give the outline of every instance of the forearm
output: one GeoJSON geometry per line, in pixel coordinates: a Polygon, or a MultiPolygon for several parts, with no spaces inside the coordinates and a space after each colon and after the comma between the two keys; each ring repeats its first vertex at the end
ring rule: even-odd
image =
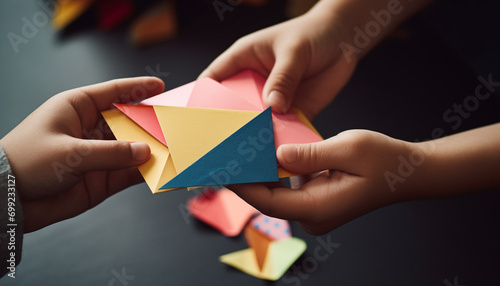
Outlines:
{"type": "Polygon", "coordinates": [[[487,126],[430,141],[412,144],[425,154],[421,165],[415,166],[415,177],[409,176],[410,193],[413,198],[435,198],[453,196],[495,190],[500,190],[500,123],[487,126]]]}
{"type": "Polygon", "coordinates": [[[309,13],[317,17],[323,17],[329,25],[335,25],[340,31],[344,44],[349,46],[344,46],[343,51],[352,52],[360,59],[365,55],[401,23],[433,1],[434,0],[405,1],[397,0],[324,0],[319,2],[311,9],[309,13]]]}

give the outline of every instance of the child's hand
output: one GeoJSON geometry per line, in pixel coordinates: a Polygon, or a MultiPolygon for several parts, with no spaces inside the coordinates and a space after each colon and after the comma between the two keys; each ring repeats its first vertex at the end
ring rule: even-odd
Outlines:
{"type": "Polygon", "coordinates": [[[500,123],[487,126],[429,141],[415,143],[398,140],[379,133],[363,130],[351,130],[317,143],[280,146],[277,152],[278,163],[285,169],[297,174],[309,174],[317,172],[309,181],[295,189],[280,187],[270,187],[260,184],[243,184],[228,186],[237,194],[264,214],[280,218],[298,221],[305,230],[314,234],[323,234],[353,219],[378,208],[394,203],[408,200],[441,198],[490,191],[500,189],[500,180],[498,174],[500,167],[500,123]]]}
{"type": "Polygon", "coordinates": [[[355,218],[380,207],[406,199],[412,193],[408,190],[413,185],[412,181],[418,178],[420,170],[415,170],[414,178],[410,177],[407,182],[395,185],[398,189],[393,193],[384,175],[387,170],[398,175],[399,156],[406,158],[417,148],[413,144],[391,138],[379,133],[361,130],[350,130],[321,142],[311,144],[291,145],[283,145],[278,149],[277,156],[280,165],[291,172],[304,173],[320,172],[298,189],[291,189],[282,187],[270,188],[260,184],[247,184],[228,186],[232,190],[249,203],[265,214],[276,217],[298,221],[305,230],[314,234],[320,234],[325,233],[355,218]]]}
{"type": "Polygon", "coordinates": [[[114,80],[63,92],[51,98],[36,110],[0,141],[16,178],[16,186],[20,196],[25,218],[24,226],[27,233],[54,223],[77,215],[95,206],[111,195],[142,180],[136,166],[148,160],[150,152],[147,143],[136,143],[97,139],[112,139],[112,133],[105,128],[105,123],[99,111],[110,109],[112,102],[138,100],[134,95],[141,94],[143,99],[159,93],[165,88],[161,80],[150,77],[114,80]]]}
{"type": "Polygon", "coordinates": [[[356,54],[348,60],[344,57],[339,47],[341,34],[347,34],[341,31],[342,27],[337,23],[338,19],[320,9],[315,9],[302,16],[254,33],[240,39],[214,61],[199,77],[209,77],[220,81],[243,69],[252,68],[268,78],[263,91],[264,103],[271,105],[274,111],[284,113],[293,105],[302,110],[307,117],[311,120],[333,100],[335,96],[346,83],[355,69],[356,63],[356,54]]]}

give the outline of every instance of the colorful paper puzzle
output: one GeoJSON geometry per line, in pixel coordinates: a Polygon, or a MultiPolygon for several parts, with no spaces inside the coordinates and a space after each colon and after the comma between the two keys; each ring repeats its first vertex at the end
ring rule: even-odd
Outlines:
{"type": "Polygon", "coordinates": [[[199,195],[190,199],[187,204],[188,211],[195,217],[218,230],[226,236],[237,236],[244,229],[244,236],[250,248],[223,255],[218,259],[222,262],[257,278],[271,280],[279,280],[286,271],[302,254],[306,248],[305,241],[292,236],[288,221],[259,214],[250,220],[253,215],[258,214],[257,210],[244,201],[231,191],[225,188],[218,190],[209,187],[199,195]]]}
{"type": "Polygon", "coordinates": [[[275,114],[265,107],[262,100],[262,90],[265,80],[260,74],[250,70],[245,70],[221,82],[206,78],[195,81],[145,100],[137,104],[115,104],[117,109],[109,110],[102,113],[109,126],[118,140],[147,142],[151,148],[151,160],[138,167],[147,184],[154,193],[180,188],[210,186],[257,182],[276,182],[281,178],[293,175],[278,167],[275,152],[281,144],[318,142],[322,139],[307,119],[296,109],[287,114],[275,114]]]}

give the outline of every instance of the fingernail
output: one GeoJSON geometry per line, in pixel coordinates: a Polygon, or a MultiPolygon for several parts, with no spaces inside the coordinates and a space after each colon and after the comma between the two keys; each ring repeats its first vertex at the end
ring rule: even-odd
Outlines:
{"type": "Polygon", "coordinates": [[[132,156],[133,159],[137,161],[142,161],[147,160],[150,154],[150,150],[148,144],[141,142],[134,142],[130,144],[132,156]]]}
{"type": "Polygon", "coordinates": [[[298,157],[298,149],[296,145],[291,144],[289,145],[284,145],[280,146],[282,156],[284,160],[287,164],[292,164],[296,162],[298,157]]]}
{"type": "Polygon", "coordinates": [[[284,113],[286,113],[286,101],[285,97],[281,92],[277,91],[271,91],[267,99],[271,106],[276,107],[279,109],[280,109],[279,112],[284,113]]]}

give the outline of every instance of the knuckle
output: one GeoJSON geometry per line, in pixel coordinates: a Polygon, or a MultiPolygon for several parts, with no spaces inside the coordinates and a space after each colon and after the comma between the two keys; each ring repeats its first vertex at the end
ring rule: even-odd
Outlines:
{"type": "Polygon", "coordinates": [[[230,48],[231,49],[242,48],[251,45],[253,45],[254,41],[252,35],[253,34],[251,34],[242,37],[235,41],[230,48]]]}
{"type": "Polygon", "coordinates": [[[276,72],[271,76],[273,76],[273,80],[274,82],[275,88],[283,90],[297,85],[297,81],[288,73],[284,72],[276,72]]]}
{"type": "Polygon", "coordinates": [[[310,144],[304,144],[299,146],[299,153],[298,151],[299,157],[299,162],[301,162],[309,166],[315,166],[319,164],[321,159],[325,157],[324,151],[320,148],[318,144],[312,143],[310,144]]]}

